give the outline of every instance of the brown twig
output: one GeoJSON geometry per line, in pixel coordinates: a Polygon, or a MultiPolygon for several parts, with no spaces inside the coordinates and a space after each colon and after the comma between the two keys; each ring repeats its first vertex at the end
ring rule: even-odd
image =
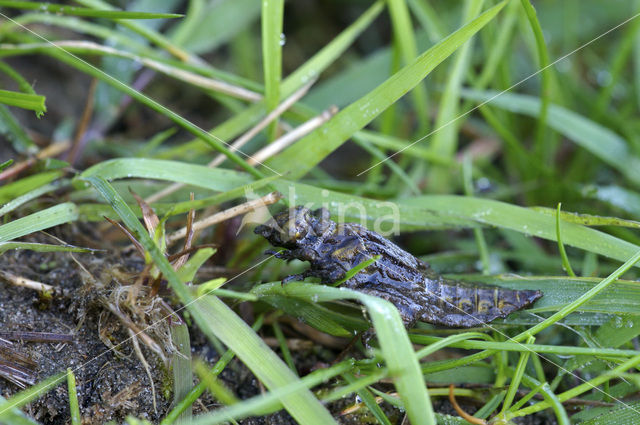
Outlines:
{"type": "Polygon", "coordinates": [[[74,137],[72,146],[67,155],[67,161],[73,165],[76,163],[86,142],[83,136],[84,136],[88,127],[93,114],[94,98],[98,80],[95,77],[91,82],[87,96],[84,109],[74,137]]]}
{"type": "Polygon", "coordinates": [[[478,425],[487,425],[487,422],[483,419],[477,418],[469,414],[462,409],[457,402],[454,393],[455,385],[450,383],[449,388],[449,400],[458,414],[464,419],[470,423],[478,425]]]}
{"type": "Polygon", "coordinates": [[[132,233],[125,227],[119,223],[105,216],[103,216],[107,221],[116,227],[121,231],[129,238],[133,245],[141,256],[144,257],[145,250],[132,233]]]}
{"type": "Polygon", "coordinates": [[[62,153],[68,149],[70,145],[70,142],[60,142],[51,144],[38,152],[35,156],[24,161],[19,162],[6,169],[2,172],[0,172],[0,181],[13,177],[25,170],[29,168],[37,162],[37,160],[47,158],[54,157],[62,153]]]}
{"type": "Polygon", "coordinates": [[[218,244],[203,244],[195,246],[194,246],[187,249],[184,249],[176,253],[172,254],[167,257],[168,261],[171,262],[181,257],[192,253],[204,248],[218,248],[218,244]]]}
{"type": "MultiPolygon", "coordinates": [[[[195,211],[192,207],[189,211],[187,218],[186,237],[184,242],[183,249],[184,254],[178,257],[172,265],[175,270],[177,270],[184,265],[187,261],[189,257],[188,253],[191,248],[195,232],[193,228],[193,224],[195,220],[195,211]]],[[[194,201],[194,194],[192,191],[190,194],[190,201],[194,201]]]]}

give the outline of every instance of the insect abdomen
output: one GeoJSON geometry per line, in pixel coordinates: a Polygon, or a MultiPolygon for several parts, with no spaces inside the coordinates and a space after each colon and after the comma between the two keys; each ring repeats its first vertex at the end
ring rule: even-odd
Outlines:
{"type": "Polygon", "coordinates": [[[421,320],[436,324],[457,327],[468,327],[481,326],[498,318],[503,318],[513,312],[529,305],[542,296],[541,291],[529,290],[510,290],[499,288],[488,288],[480,287],[472,288],[459,285],[453,285],[441,284],[439,294],[437,294],[436,309],[427,309],[421,320]]]}

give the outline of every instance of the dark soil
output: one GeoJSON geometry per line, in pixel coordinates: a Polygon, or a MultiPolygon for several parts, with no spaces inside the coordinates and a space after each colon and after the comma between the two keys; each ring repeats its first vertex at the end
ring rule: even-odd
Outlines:
{"type": "MultiPolygon", "coordinates": [[[[47,300],[34,290],[14,286],[6,282],[0,282],[0,323],[3,331],[15,331],[47,332],[76,335],[73,343],[63,344],[13,341],[16,349],[36,362],[38,366],[36,373],[39,380],[70,368],[75,372],[80,408],[85,423],[102,423],[113,419],[122,420],[127,413],[152,420],[158,420],[169,406],[169,401],[158,392],[156,398],[158,414],[154,412],[149,379],[135,354],[130,342],[118,346],[117,350],[109,350],[99,336],[99,331],[115,345],[129,337],[125,330],[97,301],[92,295],[93,288],[87,287],[79,272],[79,268],[68,254],[36,253],[29,251],[13,251],[5,254],[1,260],[1,268],[13,274],[52,285],[61,292],[47,300]]],[[[43,423],[60,424],[67,423],[69,418],[67,385],[59,385],[29,406],[26,412],[43,423]]],[[[151,368],[154,381],[159,384],[166,381],[167,373],[155,356],[143,347],[143,351],[148,362],[156,367],[151,368]]],[[[0,392],[7,397],[19,390],[17,386],[0,379],[0,392]]],[[[75,254],[79,261],[96,264],[97,259],[87,254],[75,254]]],[[[157,383],[155,388],[163,388],[157,383]]]]}
{"type": "MultiPolygon", "coordinates": [[[[0,279],[0,332],[42,332],[74,335],[74,343],[48,343],[13,341],[13,349],[37,363],[37,369],[33,371],[36,382],[71,368],[75,375],[82,419],[85,424],[103,423],[113,420],[121,424],[128,414],[157,423],[171,408],[171,372],[161,359],[145,346],[140,344],[146,360],[150,364],[155,387],[156,411],[148,375],[135,353],[126,329],[101,303],[99,295],[114,288],[112,274],[127,264],[129,269],[141,270],[139,261],[98,254],[74,254],[75,258],[104,286],[98,289],[87,279],[81,267],[66,253],[38,253],[30,251],[11,251],[0,257],[0,269],[8,273],[55,286],[56,292],[50,299],[31,289],[16,286],[0,279]]],[[[66,380],[62,380],[60,384],[26,407],[25,412],[43,424],[67,424],[70,418],[66,380]]],[[[260,394],[263,390],[254,376],[242,363],[234,359],[218,378],[242,399],[260,394]]],[[[332,360],[336,354],[319,347],[295,354],[301,374],[308,373],[314,367],[332,360]]],[[[193,354],[213,365],[219,357],[199,331],[190,327],[193,354]]],[[[296,424],[286,412],[282,411],[263,418],[249,418],[241,422],[247,424],[296,424]]],[[[206,393],[193,406],[194,413],[199,413],[221,406],[206,393]]],[[[22,389],[0,377],[0,393],[6,399],[22,389]]],[[[360,414],[344,416],[343,423],[365,423],[360,414]]],[[[331,405],[336,412],[353,403],[351,399],[331,405]]]]}

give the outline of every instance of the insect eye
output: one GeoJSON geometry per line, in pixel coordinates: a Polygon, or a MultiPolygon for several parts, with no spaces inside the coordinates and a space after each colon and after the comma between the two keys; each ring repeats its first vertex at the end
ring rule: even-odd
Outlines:
{"type": "Polygon", "coordinates": [[[298,230],[295,234],[295,238],[298,239],[301,237],[301,234],[298,230]]]}

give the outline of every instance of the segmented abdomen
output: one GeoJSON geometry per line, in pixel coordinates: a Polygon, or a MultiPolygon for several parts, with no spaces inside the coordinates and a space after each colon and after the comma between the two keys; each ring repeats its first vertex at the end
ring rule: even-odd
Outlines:
{"type": "Polygon", "coordinates": [[[529,305],[542,296],[541,291],[529,290],[509,290],[500,288],[470,287],[454,283],[451,284],[428,280],[425,289],[435,297],[430,308],[426,308],[419,319],[430,323],[454,327],[469,327],[482,326],[497,318],[503,318],[513,312],[529,305]]]}

